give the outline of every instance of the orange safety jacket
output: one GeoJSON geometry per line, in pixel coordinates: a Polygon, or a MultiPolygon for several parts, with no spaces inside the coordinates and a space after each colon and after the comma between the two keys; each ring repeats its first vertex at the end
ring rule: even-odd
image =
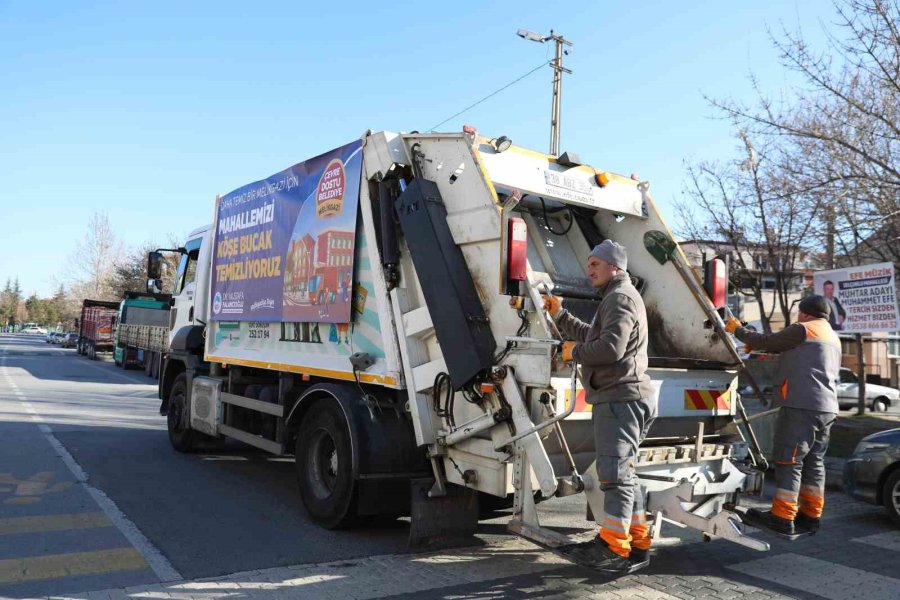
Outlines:
{"type": "Polygon", "coordinates": [[[778,405],[814,411],[838,413],[837,387],[842,354],[840,340],[826,319],[816,319],[803,323],[796,323],[777,333],[766,335],[757,333],[747,328],[740,328],[735,331],[735,336],[755,349],[766,351],[781,352],[777,379],[780,383],[781,399],[778,405]]]}

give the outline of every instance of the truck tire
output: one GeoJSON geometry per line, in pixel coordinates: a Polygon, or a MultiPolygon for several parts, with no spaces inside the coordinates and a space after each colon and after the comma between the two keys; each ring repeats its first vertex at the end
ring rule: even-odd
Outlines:
{"type": "Polygon", "coordinates": [[[343,411],[336,401],[322,399],[310,407],[301,424],[298,432],[295,455],[295,465],[300,493],[304,505],[313,520],[318,524],[328,529],[337,529],[351,526],[358,521],[357,508],[358,490],[352,472],[351,432],[343,411]]]}
{"type": "Polygon", "coordinates": [[[888,514],[895,524],[900,525],[900,469],[895,469],[887,478],[882,489],[882,500],[888,514]]]}
{"type": "Polygon", "coordinates": [[[167,426],[170,443],[177,452],[190,453],[194,448],[194,431],[182,423],[182,416],[187,404],[187,378],[185,373],[180,373],[174,380],[170,388],[167,407],[167,426]]]}

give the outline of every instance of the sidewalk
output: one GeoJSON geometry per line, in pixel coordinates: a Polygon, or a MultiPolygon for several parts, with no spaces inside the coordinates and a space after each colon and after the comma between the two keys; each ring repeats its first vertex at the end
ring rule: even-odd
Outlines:
{"type": "Polygon", "coordinates": [[[571,567],[567,561],[524,540],[516,538],[504,542],[471,549],[424,554],[374,556],[358,559],[274,568],[233,574],[223,577],[113,589],[64,596],[68,599],[101,600],[116,600],[128,598],[273,598],[361,600],[442,589],[452,586],[476,584],[501,578],[511,578],[571,567]]]}

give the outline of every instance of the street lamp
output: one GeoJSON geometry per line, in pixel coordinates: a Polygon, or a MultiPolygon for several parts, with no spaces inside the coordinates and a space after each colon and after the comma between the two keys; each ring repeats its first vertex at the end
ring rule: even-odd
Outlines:
{"type": "Polygon", "coordinates": [[[573,44],[562,36],[555,34],[551,28],[550,35],[546,36],[527,30],[519,29],[516,34],[522,38],[533,42],[544,43],[552,40],[555,44],[555,58],[549,63],[554,72],[551,113],[551,127],[550,154],[558,157],[560,144],[560,126],[562,73],[572,74],[572,71],[562,66],[563,55],[568,55],[568,50],[563,50],[564,46],[573,46],[573,44]]]}

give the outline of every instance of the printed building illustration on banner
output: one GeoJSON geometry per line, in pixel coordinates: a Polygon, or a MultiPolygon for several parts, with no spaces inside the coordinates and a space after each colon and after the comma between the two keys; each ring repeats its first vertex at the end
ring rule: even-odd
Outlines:
{"type": "Polygon", "coordinates": [[[242,187],[221,198],[218,204],[213,271],[212,319],[233,321],[349,323],[352,313],[354,254],[362,160],[361,141],[357,141],[293,166],[264,180],[242,187]]]}
{"type": "Polygon", "coordinates": [[[311,321],[337,323],[350,322],[352,291],[360,162],[358,152],[353,162],[348,164],[339,159],[333,159],[323,171],[314,191],[314,202],[306,202],[301,209],[293,229],[284,278],[284,303],[283,316],[285,321],[311,321]]]}

